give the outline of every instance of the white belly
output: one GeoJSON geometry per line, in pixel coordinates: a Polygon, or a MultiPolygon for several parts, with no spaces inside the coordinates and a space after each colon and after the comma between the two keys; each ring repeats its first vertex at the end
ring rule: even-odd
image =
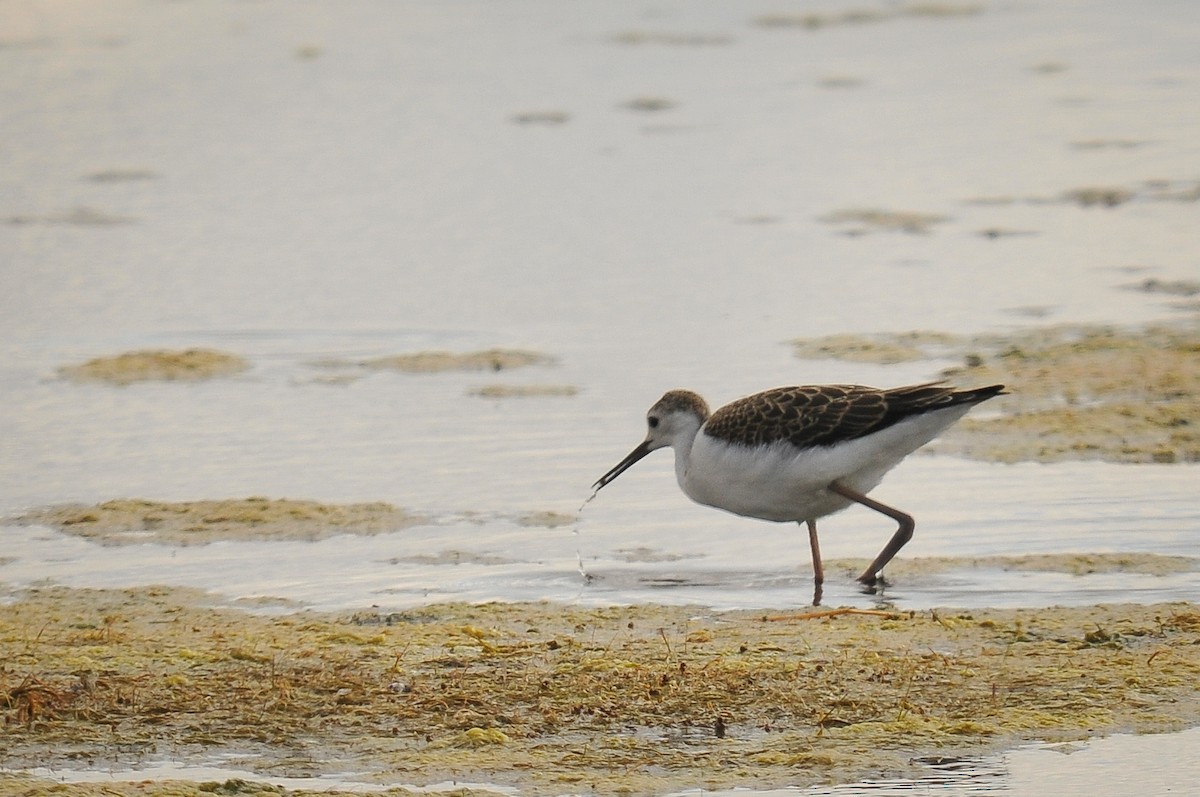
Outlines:
{"type": "Polygon", "coordinates": [[[879,484],[885,474],[914,450],[928,442],[970,409],[964,405],[909,418],[870,436],[827,447],[800,449],[785,441],[765,447],[735,446],[707,436],[701,429],[685,461],[676,461],[677,478],[684,493],[697,502],[744,516],[779,522],[813,520],[848,507],[851,501],[826,489],[834,480],[864,495],[879,484]]]}

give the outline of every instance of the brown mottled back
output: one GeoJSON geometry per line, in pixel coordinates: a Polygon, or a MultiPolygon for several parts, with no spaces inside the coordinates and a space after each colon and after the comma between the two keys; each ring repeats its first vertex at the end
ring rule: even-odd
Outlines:
{"type": "Polygon", "coordinates": [[[1004,386],[996,385],[972,390],[958,391],[944,385],[930,384],[884,389],[853,385],[794,386],[775,388],[737,400],[718,409],[702,428],[706,435],[737,445],[756,446],[787,440],[799,448],[830,445],[872,434],[910,416],[958,405],[979,403],[1000,393],[1004,386]]]}

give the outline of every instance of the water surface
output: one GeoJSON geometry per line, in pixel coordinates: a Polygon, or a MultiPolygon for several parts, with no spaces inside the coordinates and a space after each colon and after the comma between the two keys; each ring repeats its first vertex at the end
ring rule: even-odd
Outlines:
{"type": "MultiPolygon", "coordinates": [[[[980,4],[978,13],[925,16],[888,13],[873,23],[778,27],[759,23],[778,3],[698,0],[619,4],[519,2],[169,3],[17,0],[0,6],[0,407],[0,512],[129,496],[173,500],[261,495],[336,501],[389,501],[433,516],[435,523],[390,535],[299,543],[102,547],[41,527],[5,526],[0,583],[90,586],[166,583],[205,587],[224,597],[273,596],[324,609],[461,600],[659,601],[728,607],[801,606],[811,599],[806,544],[798,528],[746,520],[691,505],[675,488],[667,454],[649,459],[587,506],[574,526],[525,527],[515,519],[528,512],[577,513],[593,481],[640,439],[643,412],[666,388],[692,387],[715,404],[776,384],[831,381],[894,384],[934,377],[947,362],[884,366],[794,359],[786,342],[794,337],[920,328],[972,334],[1049,323],[1141,323],[1174,316],[1173,297],[1124,289],[1140,279],[1197,279],[1197,202],[1181,200],[1200,175],[1200,5],[1119,1],[980,4]],[[58,379],[57,367],[134,349],[213,346],[250,359],[248,374],[201,384],[83,385],[58,379]],[[335,381],[315,361],[515,345],[554,355],[558,365],[510,372],[421,375],[375,372],[335,381]],[[865,207],[946,217],[915,234],[827,222],[838,211],[865,207]],[[578,395],[488,401],[468,393],[491,383],[575,385],[578,395]],[[1084,207],[1063,194],[1094,185],[1128,191],[1124,205],[1084,207]]],[[[917,517],[917,535],[903,556],[1135,551],[1196,555],[1199,466],[1003,465],[914,456],[875,493],[917,517]]],[[[1013,606],[1194,599],[1200,585],[1196,572],[1165,576],[971,571],[894,584],[884,598],[896,607],[1013,606]]],[[[826,557],[871,557],[892,532],[886,520],[854,509],[821,523],[826,557]]],[[[1034,777],[1078,795],[1119,793],[1099,769],[1058,766],[1082,758],[1029,750],[1009,760],[1053,760],[1034,777]]],[[[875,605],[844,576],[826,585],[826,604],[875,605]]],[[[1012,794],[1039,793],[1011,769],[999,779],[1012,794]]],[[[1186,756],[1166,756],[1177,779],[1186,784],[1186,756]]],[[[877,793],[934,790],[918,782],[877,793]]]]}

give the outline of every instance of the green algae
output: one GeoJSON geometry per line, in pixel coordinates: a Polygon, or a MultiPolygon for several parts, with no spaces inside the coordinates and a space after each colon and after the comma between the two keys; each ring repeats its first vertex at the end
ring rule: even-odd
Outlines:
{"type": "Polygon", "coordinates": [[[1009,391],[955,426],[930,446],[931,450],[1000,462],[1083,460],[1091,459],[1135,463],[1200,462],[1200,324],[1191,321],[1132,328],[1103,325],[1065,325],[1040,327],[999,334],[961,336],[932,332],[841,335],[791,341],[796,356],[806,359],[830,358],[884,364],[921,360],[959,362],[939,373],[942,379],[966,387],[1003,382],[1009,391]]]}
{"type": "MultiPolygon", "coordinates": [[[[519,785],[524,795],[559,793],[566,785],[589,792],[647,794],[700,786],[809,784],[884,773],[911,774],[914,756],[967,754],[1004,748],[1028,739],[1076,739],[1112,731],[1166,732],[1200,722],[1200,612],[1194,604],[1008,610],[848,613],[835,610],[780,617],[688,607],[645,606],[590,608],[547,603],[426,606],[416,612],[303,613],[267,616],[211,604],[209,595],[182,589],[78,590],[51,588],[24,591],[0,609],[0,705],[6,724],[0,767],[109,765],[114,732],[130,747],[168,746],[181,761],[243,755],[241,767],[265,775],[291,772],[300,759],[309,775],[352,770],[371,783],[423,785],[448,780],[519,785]]],[[[155,784],[142,794],[171,794],[174,784],[155,784]]],[[[0,780],[0,795],[20,792],[0,780]]]]}
{"type": "Polygon", "coordinates": [[[100,357],[75,365],[65,366],[59,369],[60,375],[73,381],[86,382],[99,382],[122,386],[145,381],[176,381],[193,382],[241,373],[250,367],[246,360],[237,355],[209,349],[194,348],[183,350],[141,350],[108,357],[100,357]]]}
{"type": "Polygon", "coordinates": [[[373,534],[388,532],[427,522],[425,518],[384,502],[348,504],[327,504],[315,501],[250,497],[250,498],[169,502],[141,499],[117,499],[90,506],[72,505],[41,508],[14,518],[17,523],[50,525],[62,531],[107,545],[137,544],[149,541],[182,545],[205,544],[221,540],[262,539],[315,540],[346,533],[373,534]]]}

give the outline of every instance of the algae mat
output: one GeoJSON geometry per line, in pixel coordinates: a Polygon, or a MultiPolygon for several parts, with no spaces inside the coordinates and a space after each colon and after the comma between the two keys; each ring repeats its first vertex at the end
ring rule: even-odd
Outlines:
{"type": "Polygon", "coordinates": [[[345,504],[329,504],[309,500],[275,499],[257,496],[248,498],[170,502],[141,499],[116,499],[89,506],[71,505],[38,508],[14,518],[15,522],[25,524],[42,524],[106,545],[138,544],[150,541],[180,545],[206,544],[224,540],[317,540],[341,534],[380,534],[426,523],[429,519],[384,502],[345,504]]]}
{"type": "MultiPolygon", "coordinates": [[[[352,771],[368,782],[422,784],[451,780],[517,785],[523,795],[575,792],[650,794],[691,787],[802,785],[911,774],[915,757],[992,751],[1029,739],[1078,738],[1115,731],[1162,732],[1200,723],[1200,608],[1191,603],[1063,609],[908,612],[832,610],[785,616],[649,605],[588,609],[554,604],[434,605],[410,612],[268,615],[210,603],[213,597],[184,589],[77,590],[42,587],[15,594],[0,609],[0,703],[5,718],[0,768],[120,768],[162,760],[201,763],[221,755],[224,766],[289,777],[352,771]]],[[[200,793],[193,784],[70,785],[71,794],[200,793]]],[[[0,779],[0,794],[20,794],[48,783],[12,773],[0,779]]]]}
{"type": "Polygon", "coordinates": [[[1060,325],[1019,330],[1006,334],[964,336],[935,332],[865,335],[841,335],[792,341],[795,355],[803,359],[829,358],[886,364],[924,360],[955,359],[963,364],[942,370],[941,377],[964,387],[1003,382],[1009,392],[987,405],[987,410],[966,418],[930,446],[930,450],[998,462],[1088,460],[1134,463],[1200,462],[1200,323],[1193,320],[1128,329],[1109,325],[1060,325]]]}
{"type": "Polygon", "coordinates": [[[237,374],[250,369],[250,364],[238,355],[207,349],[188,349],[184,350],[145,350],[129,352],[111,357],[99,357],[77,365],[64,366],[58,370],[64,378],[84,382],[102,382],[123,386],[145,381],[198,381],[237,374]]]}

